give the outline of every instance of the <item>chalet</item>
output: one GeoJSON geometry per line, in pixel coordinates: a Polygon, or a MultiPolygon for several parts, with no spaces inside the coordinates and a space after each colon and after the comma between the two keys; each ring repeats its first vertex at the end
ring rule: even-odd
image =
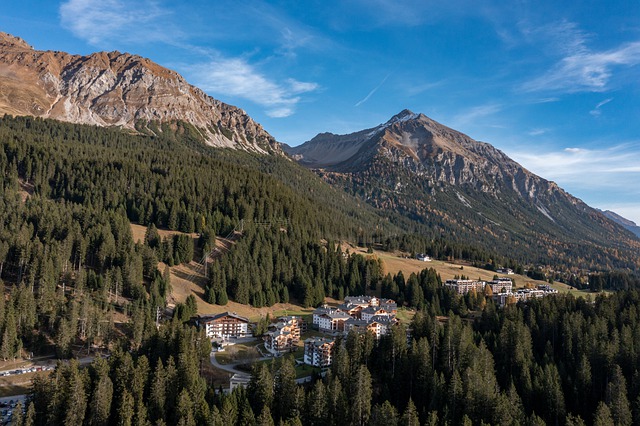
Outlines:
{"type": "Polygon", "coordinates": [[[336,309],[329,306],[325,304],[317,308],[313,311],[312,320],[312,324],[317,327],[319,327],[320,319],[324,314],[326,314],[337,311],[336,310],[336,309]]]}
{"type": "Polygon", "coordinates": [[[344,305],[358,305],[363,307],[372,306],[378,306],[381,300],[374,296],[347,296],[344,300],[344,305]]]}
{"type": "Polygon", "coordinates": [[[550,285],[546,284],[547,285],[538,285],[536,289],[541,290],[549,294],[554,294],[558,293],[558,290],[552,288],[550,285]]]}
{"type": "Polygon", "coordinates": [[[296,323],[301,333],[303,333],[307,331],[307,324],[302,317],[298,316],[281,316],[276,319],[276,322],[282,322],[286,323],[288,322],[292,322],[296,323]]]}
{"type": "Polygon", "coordinates": [[[246,318],[230,312],[223,313],[211,316],[202,316],[198,318],[197,322],[200,327],[204,328],[207,337],[212,338],[226,339],[231,338],[245,337],[251,335],[249,328],[249,320],[246,318]]]}
{"type": "Polygon", "coordinates": [[[514,271],[512,269],[508,268],[500,268],[496,270],[496,272],[502,274],[513,275],[514,273],[514,271]]]}
{"type": "Polygon", "coordinates": [[[344,324],[344,333],[347,334],[352,330],[359,332],[366,332],[367,328],[368,322],[361,319],[353,318],[349,318],[344,324]]]}
{"type": "Polygon", "coordinates": [[[332,352],[335,341],[331,339],[318,337],[313,337],[304,341],[304,363],[310,365],[323,368],[331,366],[332,360],[332,352]]]}
{"type": "Polygon", "coordinates": [[[362,310],[361,313],[360,318],[364,321],[370,321],[373,316],[378,315],[388,315],[392,314],[392,312],[387,310],[387,309],[380,307],[375,307],[371,306],[362,310]]]}
{"type": "Polygon", "coordinates": [[[388,315],[375,315],[369,322],[367,326],[367,330],[373,333],[377,340],[391,331],[391,327],[399,323],[399,322],[395,317],[388,315]]]}
{"type": "Polygon", "coordinates": [[[444,285],[450,288],[455,291],[459,294],[465,294],[471,291],[479,292],[483,291],[486,283],[483,281],[467,280],[455,279],[447,280],[444,285]]]}
{"type": "Polygon", "coordinates": [[[360,318],[362,310],[368,307],[370,305],[354,304],[348,303],[344,303],[338,307],[339,310],[347,314],[353,318],[360,318]]]}
{"type": "Polygon", "coordinates": [[[429,255],[422,253],[420,253],[416,255],[416,259],[422,261],[427,262],[431,261],[431,259],[429,255]]]}
{"type": "Polygon", "coordinates": [[[369,320],[357,319],[352,318],[346,321],[344,327],[344,332],[347,333],[353,330],[359,332],[371,332],[377,340],[382,336],[387,334],[390,330],[391,326],[398,324],[400,322],[392,315],[384,314],[386,315],[378,315],[372,316],[369,320]]]}
{"type": "Polygon", "coordinates": [[[396,313],[397,315],[397,306],[396,302],[390,299],[383,299],[380,304],[379,307],[384,310],[395,315],[396,313]]]}
{"type": "Polygon", "coordinates": [[[269,331],[264,336],[264,347],[270,352],[277,355],[296,350],[300,339],[301,328],[299,324],[303,321],[298,317],[279,317],[277,322],[269,326],[269,331]]]}
{"type": "Polygon", "coordinates": [[[318,326],[320,331],[343,331],[345,322],[352,317],[346,313],[339,310],[334,310],[334,311],[321,315],[319,318],[318,326]]]}

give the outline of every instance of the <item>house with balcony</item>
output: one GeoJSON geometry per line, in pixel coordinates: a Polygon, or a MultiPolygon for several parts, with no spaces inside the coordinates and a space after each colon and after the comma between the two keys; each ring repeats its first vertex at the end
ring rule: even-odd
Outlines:
{"type": "Polygon", "coordinates": [[[226,312],[217,315],[203,316],[198,317],[196,321],[199,327],[202,327],[209,338],[225,339],[246,337],[252,335],[249,329],[249,320],[246,318],[230,312],[226,312]]]}
{"type": "Polygon", "coordinates": [[[306,339],[304,343],[304,363],[313,366],[323,368],[329,367],[332,362],[332,353],[335,342],[335,340],[324,337],[311,337],[313,338],[306,339]]]}

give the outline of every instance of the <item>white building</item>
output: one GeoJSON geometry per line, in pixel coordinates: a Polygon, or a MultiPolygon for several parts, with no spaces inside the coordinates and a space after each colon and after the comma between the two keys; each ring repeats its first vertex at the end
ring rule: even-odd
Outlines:
{"type": "Polygon", "coordinates": [[[304,351],[304,360],[305,364],[323,368],[331,366],[332,360],[332,352],[335,341],[331,339],[318,337],[314,337],[305,340],[304,351]]]}
{"type": "Polygon", "coordinates": [[[197,321],[199,326],[204,328],[206,335],[210,338],[220,338],[225,339],[232,338],[245,337],[250,335],[249,327],[249,320],[246,318],[230,312],[227,312],[216,315],[199,317],[197,321]]]}
{"type": "Polygon", "coordinates": [[[486,283],[484,281],[466,280],[456,279],[452,279],[446,281],[444,285],[454,290],[459,294],[465,294],[473,290],[477,292],[483,291],[486,283]]]}

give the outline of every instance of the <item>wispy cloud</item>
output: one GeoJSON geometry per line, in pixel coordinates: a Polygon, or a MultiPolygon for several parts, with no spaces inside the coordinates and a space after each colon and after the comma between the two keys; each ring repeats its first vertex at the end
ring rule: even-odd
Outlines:
{"type": "Polygon", "coordinates": [[[545,134],[549,131],[549,129],[543,128],[538,128],[530,130],[527,134],[530,136],[539,136],[545,134]]]}
{"type": "Polygon", "coordinates": [[[362,100],[358,101],[355,105],[355,107],[358,107],[364,103],[369,100],[369,99],[376,91],[380,89],[380,88],[386,81],[389,78],[391,74],[388,74],[388,75],[384,77],[382,81],[367,94],[362,100]]]}
{"type": "Polygon", "coordinates": [[[607,98],[596,105],[593,110],[590,111],[590,114],[597,117],[601,115],[601,111],[600,108],[613,100],[613,98],[607,98]]]}
{"type": "Polygon", "coordinates": [[[551,103],[560,101],[560,98],[556,97],[550,97],[546,98],[543,98],[535,99],[527,103],[532,104],[538,104],[551,103]]]}
{"type": "Polygon", "coordinates": [[[474,123],[475,121],[492,115],[502,110],[502,105],[492,103],[473,107],[453,117],[452,123],[454,127],[463,126],[470,123],[474,123]]]}
{"type": "Polygon", "coordinates": [[[69,0],[62,3],[59,10],[62,25],[78,37],[94,45],[100,46],[109,41],[118,40],[136,40],[141,42],[156,41],[168,41],[180,36],[180,32],[173,26],[169,32],[166,27],[170,25],[169,20],[161,19],[172,15],[169,11],[158,6],[156,2],[149,0],[130,2],[122,0],[69,0]]]}
{"type": "Polygon", "coordinates": [[[613,146],[605,149],[590,149],[571,147],[556,151],[542,152],[537,151],[519,152],[513,152],[509,154],[528,169],[543,177],[576,187],[593,189],[602,188],[615,188],[626,187],[634,191],[640,191],[640,166],[637,161],[640,154],[637,148],[637,143],[613,146]]]}
{"type": "Polygon", "coordinates": [[[640,41],[625,43],[609,50],[595,51],[588,47],[589,36],[578,28],[576,24],[569,22],[564,21],[551,25],[534,29],[523,27],[523,34],[530,39],[538,41],[546,46],[550,52],[557,54],[561,58],[552,67],[541,75],[527,82],[521,87],[526,92],[549,91],[555,91],[563,93],[588,92],[602,92],[608,90],[610,81],[614,74],[616,67],[623,66],[632,66],[640,64],[640,41]]]}
{"type": "MultiPolygon", "coordinates": [[[[637,160],[640,156],[639,142],[635,141],[606,148],[592,149],[575,146],[557,150],[544,151],[540,146],[519,152],[509,152],[509,155],[525,167],[540,176],[556,182],[574,195],[578,195],[586,201],[602,209],[609,209],[618,213],[627,218],[640,223],[640,203],[634,200],[640,199],[640,167],[637,160]],[[620,200],[630,200],[630,204],[620,203],[620,200]]],[[[608,146],[603,142],[600,146],[608,146]]]]}
{"type": "MultiPolygon", "coordinates": [[[[183,33],[174,26],[172,12],[159,6],[155,0],[144,0],[133,2],[122,0],[68,0],[60,5],[60,17],[62,25],[78,37],[98,46],[132,41],[139,43],[157,42],[175,47],[191,54],[214,58],[209,62],[182,67],[186,73],[194,77],[193,83],[209,93],[242,98],[264,107],[268,116],[276,118],[287,117],[294,114],[297,104],[302,100],[299,95],[317,90],[318,84],[311,82],[303,82],[289,77],[278,82],[261,72],[244,57],[225,57],[215,50],[203,48],[189,43],[183,33]]],[[[308,44],[313,37],[299,28],[290,25],[281,27],[282,49],[293,55],[294,50],[308,44]]],[[[267,20],[271,26],[282,20],[275,15],[270,14],[267,20]]]]}
{"type": "Polygon", "coordinates": [[[246,99],[267,108],[266,114],[275,118],[287,117],[295,113],[295,108],[301,99],[298,95],[315,91],[320,87],[315,83],[309,82],[303,82],[290,78],[280,83],[268,78],[257,70],[243,58],[219,58],[207,63],[198,65],[191,68],[191,73],[194,77],[197,85],[207,92],[246,99]]]}
{"type": "Polygon", "coordinates": [[[408,96],[414,96],[418,95],[435,88],[442,87],[446,82],[446,78],[438,81],[428,83],[416,84],[413,83],[413,79],[411,79],[409,84],[404,83],[407,87],[406,86],[405,90],[408,96]]]}

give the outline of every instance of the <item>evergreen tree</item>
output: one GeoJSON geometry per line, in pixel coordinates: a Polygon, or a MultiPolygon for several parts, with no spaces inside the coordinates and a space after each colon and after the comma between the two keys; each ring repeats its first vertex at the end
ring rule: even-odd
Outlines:
{"type": "Polygon", "coordinates": [[[406,426],[419,426],[420,424],[417,411],[412,399],[409,399],[407,406],[400,420],[399,425],[406,426]]]}
{"type": "Polygon", "coordinates": [[[270,410],[268,406],[265,406],[264,408],[256,420],[256,426],[275,426],[270,410]]]}
{"type": "Polygon", "coordinates": [[[398,426],[398,414],[396,409],[387,399],[383,404],[379,405],[375,405],[372,410],[371,419],[371,426],[398,426]]]}
{"type": "Polygon", "coordinates": [[[610,409],[613,420],[616,425],[625,426],[631,425],[632,421],[632,418],[630,406],[627,396],[627,392],[626,381],[621,369],[618,365],[615,365],[611,380],[608,382],[606,390],[606,400],[607,404],[610,409]]]}
{"type": "Polygon", "coordinates": [[[357,425],[366,425],[371,413],[371,405],[372,393],[371,376],[366,366],[360,364],[360,366],[352,380],[351,393],[351,402],[352,424],[357,425]]]}
{"type": "Polygon", "coordinates": [[[600,401],[596,410],[594,417],[593,426],[610,426],[615,424],[610,410],[608,406],[602,401],[600,401]]]}
{"type": "Polygon", "coordinates": [[[253,367],[251,379],[247,389],[248,397],[254,410],[263,414],[265,407],[271,407],[274,399],[274,379],[267,365],[263,363],[256,363],[253,367]]]}
{"type": "Polygon", "coordinates": [[[275,413],[274,417],[279,419],[286,420],[295,416],[294,410],[296,409],[295,402],[293,397],[296,393],[297,387],[295,380],[296,376],[293,357],[288,356],[280,360],[281,361],[275,377],[274,398],[275,413]]]}

